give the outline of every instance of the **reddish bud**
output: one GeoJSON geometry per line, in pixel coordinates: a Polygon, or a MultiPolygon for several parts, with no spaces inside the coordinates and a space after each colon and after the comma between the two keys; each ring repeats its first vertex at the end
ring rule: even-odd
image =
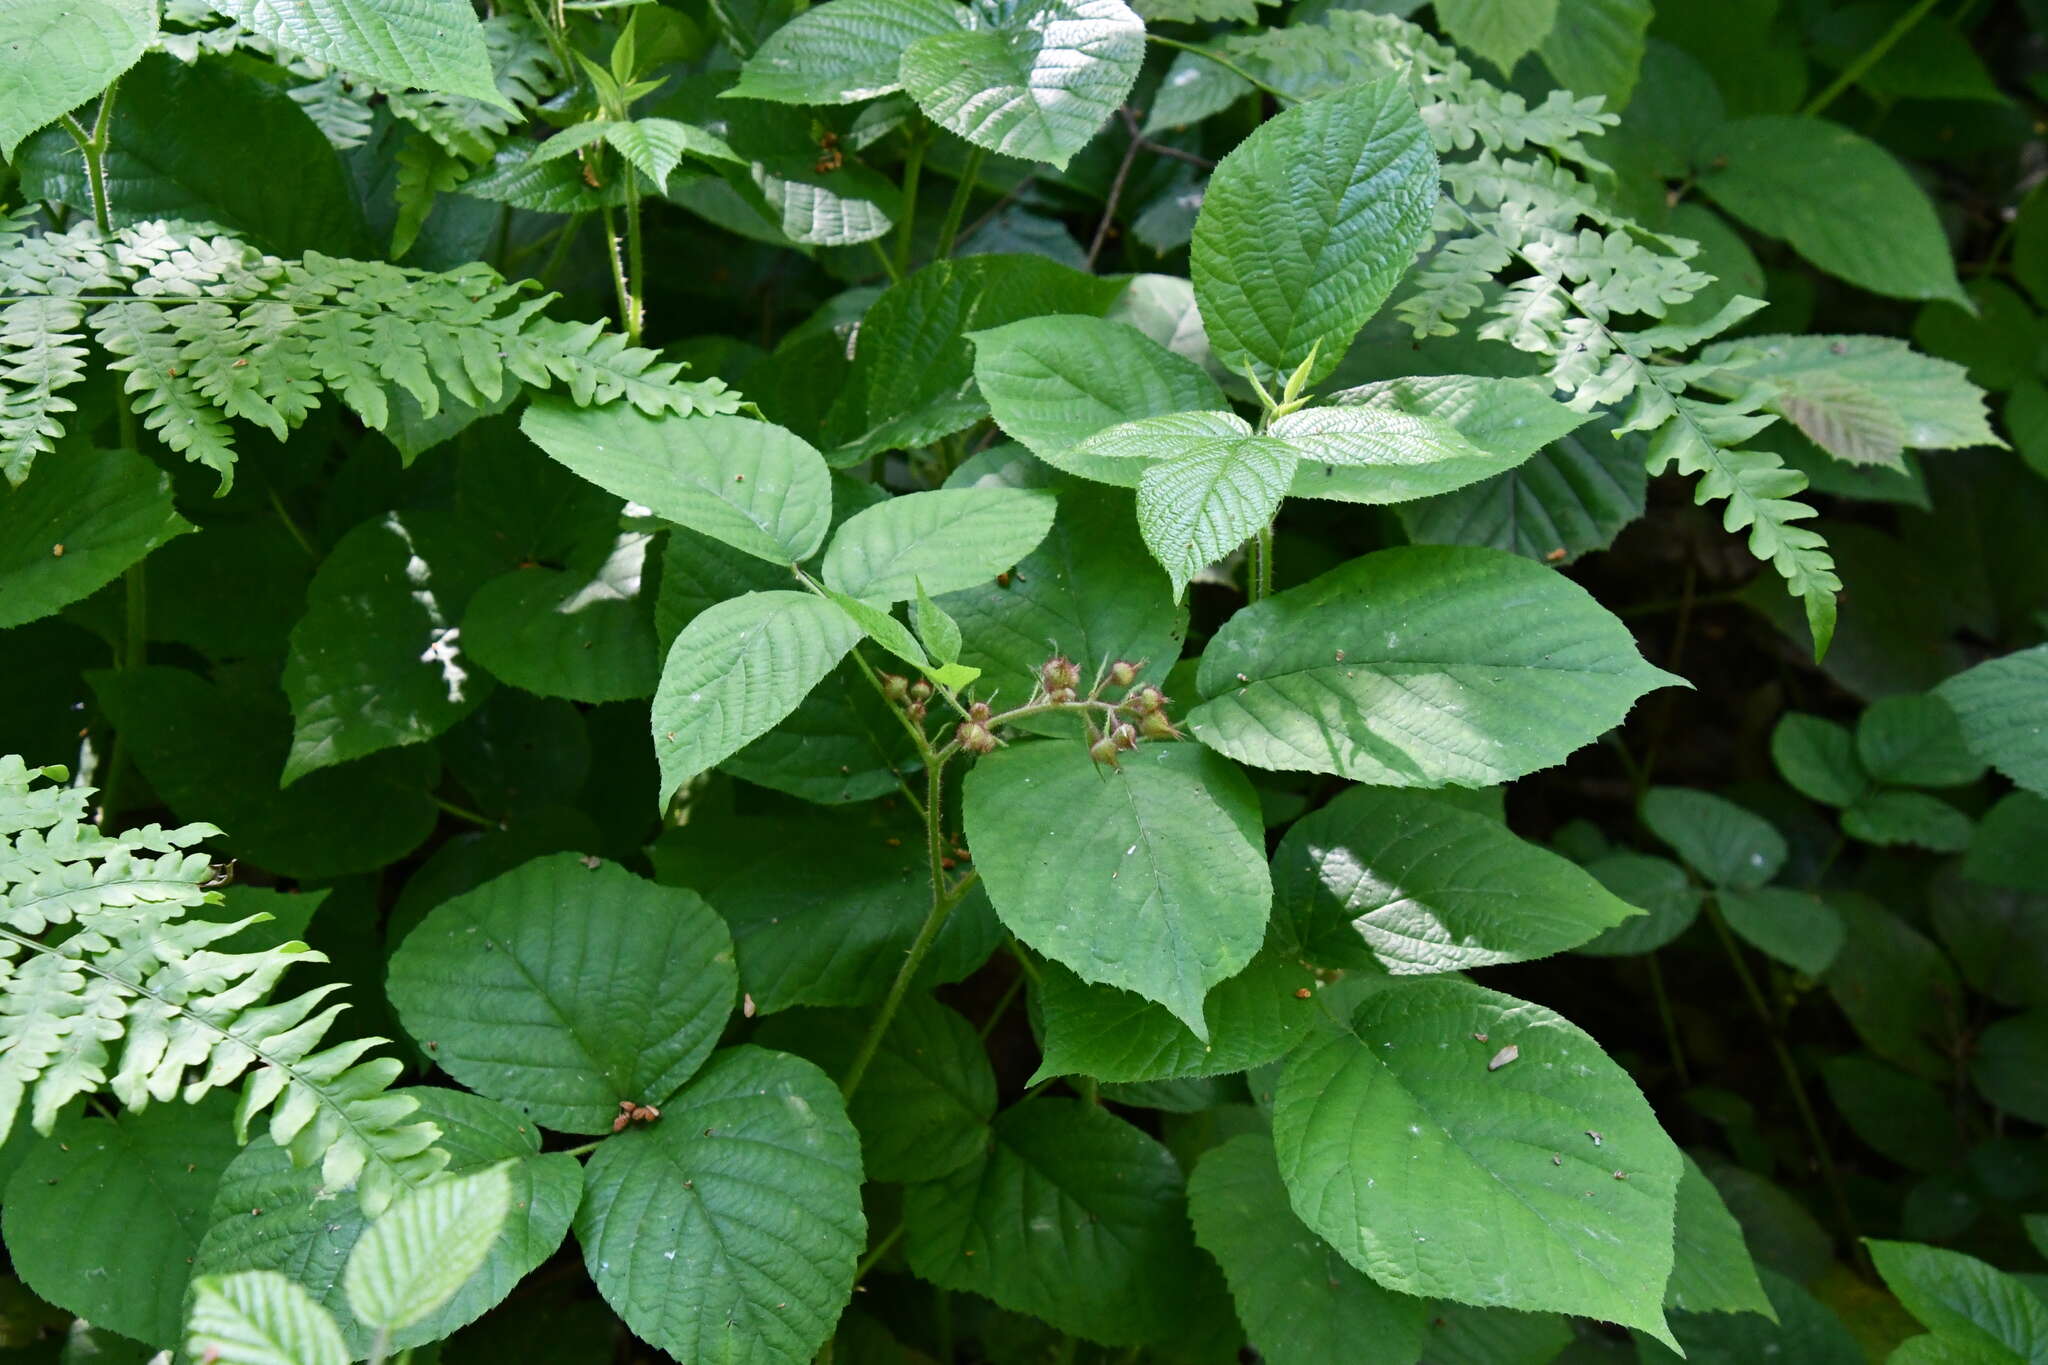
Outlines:
{"type": "Polygon", "coordinates": [[[1121,659],[1111,663],[1107,677],[1112,685],[1125,688],[1131,687],[1137,680],[1140,665],[1130,661],[1121,659]]]}
{"type": "Polygon", "coordinates": [[[928,712],[923,700],[912,700],[905,708],[905,713],[912,721],[922,721],[928,712]]]}
{"type": "Polygon", "coordinates": [[[1126,708],[1141,716],[1161,710],[1169,703],[1169,699],[1153,684],[1144,684],[1131,690],[1123,703],[1126,708]]]}
{"type": "Polygon", "coordinates": [[[913,701],[924,702],[931,697],[933,690],[931,684],[921,677],[908,685],[908,694],[913,701]]]}
{"type": "Polygon", "coordinates": [[[969,719],[978,724],[985,724],[991,719],[991,708],[984,702],[976,701],[970,704],[968,711],[969,719]]]}
{"type": "Polygon", "coordinates": [[[880,676],[884,697],[891,703],[900,704],[904,702],[908,695],[909,684],[907,679],[900,675],[885,673],[880,676]]]}
{"type": "Polygon", "coordinates": [[[1139,734],[1135,727],[1126,722],[1118,724],[1111,733],[1110,738],[1116,748],[1124,750],[1134,749],[1139,741],[1139,734]]]}
{"type": "Polygon", "coordinates": [[[973,721],[968,721],[958,725],[956,732],[956,739],[962,749],[978,754],[989,754],[997,747],[997,742],[991,732],[983,725],[973,721]]]}
{"type": "Polygon", "coordinates": [[[1078,668],[1072,660],[1063,655],[1056,655],[1043,664],[1040,671],[1041,684],[1049,694],[1064,691],[1069,693],[1078,688],[1080,677],[1078,668]]]}

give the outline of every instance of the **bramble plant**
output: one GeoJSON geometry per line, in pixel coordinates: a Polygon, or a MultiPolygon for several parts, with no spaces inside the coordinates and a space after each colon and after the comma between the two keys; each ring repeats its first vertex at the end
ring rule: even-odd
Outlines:
{"type": "Polygon", "coordinates": [[[1983,1365],[2048,1357],[2048,332],[2048,204],[2022,180],[2040,152],[2037,4],[1639,0],[542,0],[483,14],[465,0],[0,0],[0,823],[0,1356],[299,1365],[444,1360],[1223,1365],[1531,1365],[1665,1359],[1983,1365]]]}

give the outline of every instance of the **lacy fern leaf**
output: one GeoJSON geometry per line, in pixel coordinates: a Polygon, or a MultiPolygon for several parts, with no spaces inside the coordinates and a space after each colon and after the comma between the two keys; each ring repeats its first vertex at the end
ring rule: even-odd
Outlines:
{"type": "Polygon", "coordinates": [[[296,941],[253,952],[215,947],[255,920],[226,921],[189,917],[199,907],[219,902],[213,864],[192,846],[219,831],[202,824],[101,834],[85,817],[92,790],[54,785],[61,773],[28,769],[17,755],[0,756],[0,1132],[8,1129],[25,1103],[34,1129],[47,1134],[69,1100],[105,1089],[131,1110],[173,1099],[191,1102],[246,1075],[237,1118],[241,1132],[267,1111],[269,1135],[303,1165],[319,1161],[327,1188],[358,1187],[365,1205],[377,1207],[445,1165],[435,1124],[411,1121],[416,1102],[388,1091],[401,1066],[394,1058],[363,1059],[379,1038],[325,1044],[325,1035],[344,1006],[326,1001],[336,985],[281,1000],[266,999],[287,967],[325,958],[296,941]]]}
{"type": "Polygon", "coordinates": [[[162,222],[137,223],[104,239],[87,223],[63,233],[30,235],[19,224],[0,222],[0,272],[16,292],[0,297],[0,474],[19,485],[36,457],[52,449],[73,406],[64,390],[84,379],[87,335],[111,356],[137,415],[169,448],[218,471],[225,489],[235,466],[232,420],[250,421],[282,439],[331,393],[374,429],[389,422],[391,390],[406,392],[429,418],[448,400],[473,407],[500,400],[509,381],[544,389],[562,384],[579,404],[625,398],[647,414],[732,413],[740,401],[720,380],[686,381],[681,367],[592,323],[565,322],[542,315],[547,300],[477,264],[442,273],[320,256],[280,260],[219,232],[162,222]]]}

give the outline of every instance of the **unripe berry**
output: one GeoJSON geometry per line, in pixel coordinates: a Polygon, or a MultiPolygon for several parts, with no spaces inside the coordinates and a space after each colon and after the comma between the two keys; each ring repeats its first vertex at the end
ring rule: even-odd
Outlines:
{"type": "Polygon", "coordinates": [[[1138,730],[1127,722],[1118,724],[1111,733],[1111,741],[1117,749],[1127,750],[1135,748],[1139,741],[1138,730]]]}
{"type": "Polygon", "coordinates": [[[882,690],[885,697],[889,702],[900,705],[907,699],[909,685],[907,679],[900,675],[882,673],[881,678],[882,690]]]}
{"type": "Polygon", "coordinates": [[[991,709],[984,701],[974,701],[968,708],[969,719],[978,724],[984,724],[991,718],[991,709]]]}
{"type": "Polygon", "coordinates": [[[912,721],[921,721],[925,718],[927,711],[925,703],[920,700],[912,700],[905,708],[905,713],[912,721]]]}
{"type": "Polygon", "coordinates": [[[1162,710],[1170,700],[1155,686],[1148,683],[1132,689],[1125,699],[1124,707],[1141,716],[1162,710]]]}
{"type": "Polygon", "coordinates": [[[1128,688],[1136,682],[1139,671],[1139,665],[1130,661],[1121,659],[1112,663],[1108,672],[1108,680],[1114,686],[1128,688]]]}
{"type": "Polygon", "coordinates": [[[1143,738],[1157,740],[1178,740],[1182,736],[1163,711],[1155,710],[1144,713],[1139,720],[1139,731],[1143,738]]]}
{"type": "Polygon", "coordinates": [[[1094,762],[1113,767],[1117,766],[1116,756],[1118,752],[1118,746],[1113,737],[1103,736],[1092,741],[1089,746],[1089,755],[1094,762]]]}
{"type": "Polygon", "coordinates": [[[1048,694],[1068,693],[1064,699],[1054,695],[1054,700],[1071,700],[1073,691],[1078,688],[1080,677],[1078,668],[1072,660],[1063,655],[1057,655],[1042,664],[1040,675],[1041,684],[1048,694]]]}
{"type": "Polygon", "coordinates": [[[915,701],[921,703],[927,700],[932,696],[933,690],[930,683],[924,679],[920,678],[909,684],[908,695],[915,701]]]}
{"type": "Polygon", "coordinates": [[[977,754],[989,754],[998,746],[996,739],[986,726],[973,721],[960,723],[956,731],[956,739],[962,749],[977,754]]]}

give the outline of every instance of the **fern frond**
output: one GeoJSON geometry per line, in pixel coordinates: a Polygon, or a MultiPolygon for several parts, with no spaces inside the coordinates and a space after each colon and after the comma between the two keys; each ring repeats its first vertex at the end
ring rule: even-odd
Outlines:
{"type": "Polygon", "coordinates": [[[410,1121],[417,1102],[388,1093],[400,1064],[389,1058],[362,1060],[377,1038],[322,1045],[341,1005],[324,1003],[333,985],[278,1002],[266,999],[289,966],[325,958],[295,941],[251,952],[216,947],[252,922],[188,917],[221,897],[209,889],[216,869],[193,845],[219,832],[209,825],[146,828],[105,836],[86,820],[92,789],[55,786],[49,774],[0,755],[0,1132],[9,1129],[25,1101],[33,1128],[47,1134],[71,1099],[105,1089],[131,1110],[175,1099],[190,1103],[245,1076],[237,1122],[244,1138],[251,1120],[267,1111],[270,1136],[304,1165],[319,1160],[327,1188],[359,1187],[365,1204],[375,1208],[445,1165],[435,1124],[410,1121]]]}
{"type": "Polygon", "coordinates": [[[374,429],[389,421],[391,390],[403,390],[431,418],[446,399],[475,408],[499,403],[510,381],[545,388],[562,384],[580,404],[625,398],[647,413],[731,413],[741,400],[718,380],[686,381],[682,367],[591,323],[567,323],[541,315],[548,300],[478,264],[438,273],[311,254],[297,261],[267,256],[229,235],[149,221],[101,238],[89,227],[60,234],[26,235],[18,224],[0,223],[0,267],[17,293],[0,298],[0,473],[19,484],[36,457],[52,448],[73,405],[61,393],[84,373],[80,317],[94,342],[108,352],[138,415],[171,449],[217,470],[226,489],[235,463],[232,419],[249,421],[282,438],[332,392],[374,429]]]}

